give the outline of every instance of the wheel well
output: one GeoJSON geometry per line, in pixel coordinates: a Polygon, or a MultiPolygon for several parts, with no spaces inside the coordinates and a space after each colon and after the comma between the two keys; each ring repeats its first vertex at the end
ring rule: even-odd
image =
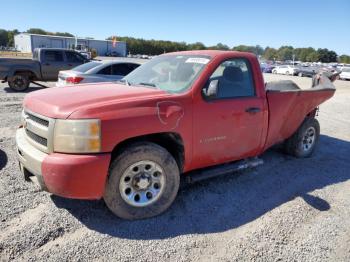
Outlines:
{"type": "Polygon", "coordinates": [[[34,73],[30,71],[26,70],[19,70],[15,71],[13,75],[20,74],[28,75],[29,79],[32,80],[36,79],[36,77],[34,73]]]}
{"type": "Polygon", "coordinates": [[[305,118],[306,119],[311,118],[315,118],[315,116],[317,116],[319,108],[317,107],[315,108],[311,111],[309,112],[305,118]]]}
{"type": "Polygon", "coordinates": [[[176,133],[170,132],[165,133],[160,133],[152,134],[131,138],[123,141],[114,147],[112,154],[112,159],[119,155],[127,147],[134,143],[139,142],[152,142],[161,146],[167,150],[174,158],[178,165],[181,174],[182,170],[183,172],[183,167],[185,159],[184,152],[184,146],[183,141],[180,135],[176,133]]]}

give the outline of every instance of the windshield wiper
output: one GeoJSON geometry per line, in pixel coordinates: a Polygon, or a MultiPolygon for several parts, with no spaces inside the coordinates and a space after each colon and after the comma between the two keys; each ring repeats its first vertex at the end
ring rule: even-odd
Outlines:
{"type": "Polygon", "coordinates": [[[138,84],[140,85],[149,86],[153,87],[156,87],[156,85],[152,83],[141,82],[141,83],[138,84]]]}

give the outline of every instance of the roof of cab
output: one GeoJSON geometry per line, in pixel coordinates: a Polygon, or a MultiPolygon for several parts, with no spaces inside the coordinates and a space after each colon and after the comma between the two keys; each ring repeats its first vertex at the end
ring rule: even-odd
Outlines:
{"type": "Polygon", "coordinates": [[[203,55],[213,57],[211,58],[218,56],[226,56],[231,55],[229,56],[236,54],[234,55],[252,56],[256,57],[256,55],[252,53],[247,52],[233,51],[214,50],[192,50],[190,51],[181,51],[177,52],[167,53],[164,55],[203,55]]]}

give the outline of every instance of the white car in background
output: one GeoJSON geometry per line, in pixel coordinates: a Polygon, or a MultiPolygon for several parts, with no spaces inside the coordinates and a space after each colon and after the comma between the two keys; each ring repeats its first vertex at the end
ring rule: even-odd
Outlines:
{"type": "Polygon", "coordinates": [[[341,72],[339,76],[340,79],[343,80],[350,80],[350,67],[343,67],[342,69],[341,67],[341,72]]]}
{"type": "Polygon", "coordinates": [[[290,65],[283,65],[275,67],[272,71],[273,74],[278,74],[293,75],[297,75],[298,73],[298,68],[294,67],[290,65]]]}
{"type": "Polygon", "coordinates": [[[58,75],[58,80],[56,84],[57,87],[71,86],[72,85],[87,83],[106,82],[116,81],[120,80],[142,64],[134,62],[115,60],[105,60],[103,61],[92,61],[81,65],[76,67],[69,70],[60,71],[58,75]]]}

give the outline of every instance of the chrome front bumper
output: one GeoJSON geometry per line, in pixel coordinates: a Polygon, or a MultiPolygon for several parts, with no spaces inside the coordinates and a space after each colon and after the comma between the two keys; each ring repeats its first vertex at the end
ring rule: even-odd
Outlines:
{"type": "Polygon", "coordinates": [[[26,134],[24,128],[21,128],[16,131],[17,156],[20,163],[21,170],[26,180],[32,179],[33,174],[36,179],[42,190],[47,190],[43,179],[42,172],[42,164],[47,154],[35,148],[32,144],[28,142],[26,138],[26,134]]]}

